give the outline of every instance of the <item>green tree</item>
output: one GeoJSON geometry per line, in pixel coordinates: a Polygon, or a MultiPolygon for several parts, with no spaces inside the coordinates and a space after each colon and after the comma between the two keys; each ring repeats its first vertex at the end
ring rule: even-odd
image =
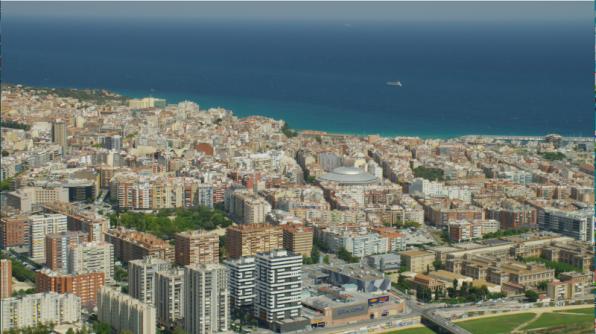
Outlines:
{"type": "Polygon", "coordinates": [[[439,270],[441,269],[443,265],[441,260],[439,259],[435,259],[437,260],[433,261],[433,266],[435,270],[439,270]]]}
{"type": "Polygon", "coordinates": [[[535,302],[537,301],[539,296],[537,292],[532,290],[527,290],[525,293],[525,297],[531,302],[535,302]]]}
{"type": "Polygon", "coordinates": [[[328,255],[325,255],[323,259],[323,261],[325,264],[329,264],[330,263],[330,259],[328,255]]]}

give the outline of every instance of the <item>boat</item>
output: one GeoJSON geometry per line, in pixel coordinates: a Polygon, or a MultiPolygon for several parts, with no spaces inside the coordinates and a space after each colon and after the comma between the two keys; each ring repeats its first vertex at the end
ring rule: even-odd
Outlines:
{"type": "Polygon", "coordinates": [[[402,87],[402,85],[401,81],[389,81],[385,83],[390,86],[395,86],[402,87]]]}

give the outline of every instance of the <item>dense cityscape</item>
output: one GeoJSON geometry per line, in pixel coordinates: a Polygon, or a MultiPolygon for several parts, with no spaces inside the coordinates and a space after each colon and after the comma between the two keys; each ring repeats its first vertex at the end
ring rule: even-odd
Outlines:
{"type": "Polygon", "coordinates": [[[593,331],[594,139],[547,134],[535,137],[474,135],[445,139],[406,137],[361,136],[293,129],[289,123],[260,116],[240,118],[224,108],[201,108],[200,101],[172,103],[158,97],[130,98],[102,90],[51,89],[2,84],[1,119],[0,326],[1,333],[188,333],[388,333],[488,333],[479,321],[505,315],[509,321],[496,320],[503,333],[583,333],[593,331]]]}

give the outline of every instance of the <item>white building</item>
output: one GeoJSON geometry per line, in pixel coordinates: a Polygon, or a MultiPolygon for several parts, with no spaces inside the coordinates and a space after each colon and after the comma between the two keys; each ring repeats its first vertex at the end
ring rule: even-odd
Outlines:
{"type": "Polygon", "coordinates": [[[229,306],[228,274],[226,267],[220,264],[204,264],[200,265],[190,265],[185,267],[184,282],[185,280],[184,303],[184,329],[190,334],[205,334],[219,332],[228,330],[230,321],[229,306]]]}
{"type": "Polygon", "coordinates": [[[67,231],[67,218],[65,215],[57,214],[48,214],[46,215],[33,215],[29,217],[30,225],[29,237],[30,249],[30,256],[32,260],[41,263],[45,263],[46,259],[45,238],[47,234],[55,233],[59,233],[67,231]]]}
{"type": "Polygon", "coordinates": [[[179,325],[184,315],[184,269],[172,269],[167,271],[159,272],[155,273],[155,304],[157,315],[157,322],[170,328],[174,328],[179,325]]]}
{"type": "Polygon", "coordinates": [[[129,296],[107,287],[102,287],[98,295],[97,314],[99,321],[107,323],[119,333],[126,330],[130,331],[134,334],[156,334],[156,313],[155,308],[129,296]]]}
{"type": "Polygon", "coordinates": [[[114,272],[114,251],[112,243],[102,242],[87,242],[69,249],[68,270],[70,274],[78,274],[94,272],[103,272],[105,275],[106,282],[110,282],[113,280],[114,272]]]}
{"type": "Polygon", "coordinates": [[[367,234],[342,236],[342,243],[344,248],[355,256],[362,257],[375,254],[382,254],[386,253],[390,250],[389,246],[389,241],[387,237],[382,237],[376,233],[369,233],[367,234]]]}
{"type": "Polygon", "coordinates": [[[235,260],[228,260],[223,263],[228,267],[229,275],[229,281],[230,301],[232,308],[249,308],[253,306],[255,294],[256,264],[254,257],[242,257],[235,260]]]}
{"type": "Polygon", "coordinates": [[[80,298],[72,294],[60,294],[53,292],[48,293],[38,293],[19,297],[0,299],[0,332],[11,329],[17,329],[52,323],[56,325],[78,323],[81,319],[81,303],[80,298]]]}
{"type": "Polygon", "coordinates": [[[154,302],[154,293],[155,275],[157,272],[169,270],[172,266],[171,262],[159,258],[147,256],[142,259],[137,260],[133,260],[128,263],[128,273],[129,293],[132,297],[136,298],[145,303],[152,305],[154,302]]]}
{"type": "Polygon", "coordinates": [[[256,285],[255,292],[254,313],[255,317],[264,321],[270,324],[275,321],[296,318],[301,315],[302,274],[302,256],[283,250],[276,250],[268,253],[258,253],[256,257],[256,285]]]}

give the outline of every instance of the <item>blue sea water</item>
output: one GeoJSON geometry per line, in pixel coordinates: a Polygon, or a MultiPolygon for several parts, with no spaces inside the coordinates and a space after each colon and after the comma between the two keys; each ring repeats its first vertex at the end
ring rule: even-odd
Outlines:
{"type": "Polygon", "coordinates": [[[13,17],[4,15],[2,19],[2,81],[49,87],[102,88],[137,97],[150,95],[165,98],[170,102],[193,99],[203,107],[223,106],[242,116],[256,114],[287,120],[291,127],[357,134],[410,135],[446,137],[469,134],[503,134],[540,135],[553,132],[568,135],[591,135],[593,131],[593,28],[591,20],[574,22],[472,22],[450,23],[302,21],[275,22],[195,20],[84,19],[41,17],[13,17]],[[386,81],[401,80],[403,87],[387,86],[386,81]]]}

